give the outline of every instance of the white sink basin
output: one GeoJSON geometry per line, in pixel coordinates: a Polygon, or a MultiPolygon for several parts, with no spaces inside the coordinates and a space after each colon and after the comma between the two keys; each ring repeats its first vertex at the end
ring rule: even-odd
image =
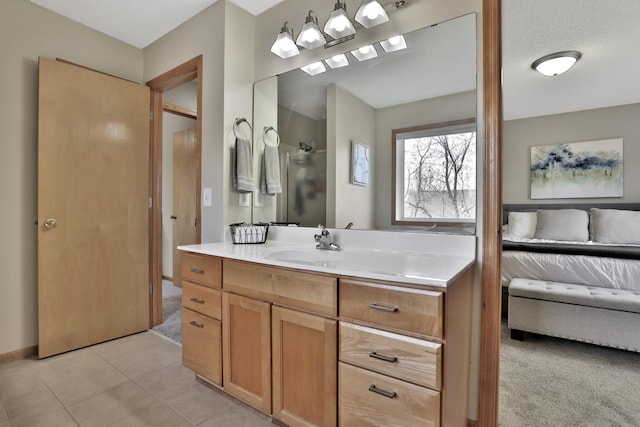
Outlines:
{"type": "Polygon", "coordinates": [[[286,249],[276,250],[265,254],[265,258],[272,260],[279,261],[301,263],[311,265],[325,266],[329,263],[341,262],[345,262],[347,258],[342,251],[319,250],[314,248],[305,248],[303,249],[286,249]]]}

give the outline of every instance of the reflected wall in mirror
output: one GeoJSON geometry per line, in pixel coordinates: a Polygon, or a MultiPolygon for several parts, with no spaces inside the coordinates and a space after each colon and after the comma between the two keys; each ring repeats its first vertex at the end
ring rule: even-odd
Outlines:
{"type": "MultiPolygon", "coordinates": [[[[360,62],[349,51],[345,55],[350,65],[333,69],[328,66],[326,72],[312,76],[298,69],[254,83],[254,153],[256,177],[264,176],[273,165],[264,167],[265,147],[276,144],[278,136],[282,193],[257,195],[254,199],[252,220],[314,227],[321,223],[333,228],[343,228],[353,222],[353,229],[425,231],[426,226],[393,226],[392,215],[395,210],[392,187],[392,174],[395,170],[392,164],[392,134],[394,130],[476,118],[476,14],[468,14],[442,23],[404,34],[407,49],[386,52],[381,42],[373,45],[378,54],[376,58],[360,62]],[[369,186],[353,185],[350,178],[352,140],[369,146],[369,186]],[[278,134],[263,131],[269,127],[277,128],[278,134]]],[[[463,232],[475,233],[475,224],[470,224],[463,232]]]]}

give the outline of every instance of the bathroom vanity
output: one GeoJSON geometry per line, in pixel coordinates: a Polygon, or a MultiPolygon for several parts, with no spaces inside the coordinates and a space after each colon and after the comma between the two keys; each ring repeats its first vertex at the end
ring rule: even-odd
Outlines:
{"type": "Polygon", "coordinates": [[[353,242],[340,251],[322,251],[296,240],[272,241],[259,245],[207,244],[182,246],[183,304],[183,363],[204,380],[289,426],[383,426],[387,425],[426,426],[462,426],[467,424],[470,327],[475,236],[435,236],[430,240],[422,234],[422,251],[398,250],[388,243],[384,249],[372,249],[373,245],[353,242]]]}

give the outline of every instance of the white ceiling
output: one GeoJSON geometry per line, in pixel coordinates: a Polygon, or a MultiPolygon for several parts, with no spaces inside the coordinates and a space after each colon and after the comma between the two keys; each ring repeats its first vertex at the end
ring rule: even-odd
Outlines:
{"type": "MultiPolygon", "coordinates": [[[[502,4],[503,12],[503,74],[504,116],[506,120],[512,119],[640,102],[640,57],[637,53],[640,40],[640,0],[504,0],[502,4]],[[529,67],[536,58],[561,50],[580,50],[584,57],[566,74],[553,78],[541,76],[529,67]]],[[[31,0],[32,2],[139,48],[143,48],[218,0],[31,0]]],[[[283,0],[229,0],[256,16],[283,0]]]]}

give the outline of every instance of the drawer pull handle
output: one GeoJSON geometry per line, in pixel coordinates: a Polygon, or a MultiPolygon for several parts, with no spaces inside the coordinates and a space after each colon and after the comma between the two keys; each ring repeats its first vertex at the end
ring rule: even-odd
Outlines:
{"type": "Polygon", "coordinates": [[[369,357],[384,361],[386,362],[393,363],[397,362],[397,357],[389,356],[382,355],[375,352],[370,352],[369,357]]]}
{"type": "Polygon", "coordinates": [[[368,390],[372,392],[376,393],[388,398],[392,399],[397,397],[397,393],[395,392],[391,392],[380,389],[375,386],[375,384],[371,384],[368,390]]]}
{"type": "Polygon", "coordinates": [[[191,321],[190,324],[195,327],[200,328],[204,328],[204,324],[200,324],[195,321],[191,321]]]}
{"type": "Polygon", "coordinates": [[[205,300],[200,299],[193,297],[195,298],[191,298],[190,301],[191,301],[198,304],[205,304],[205,300]]]}
{"type": "Polygon", "coordinates": [[[387,312],[398,312],[398,308],[396,307],[389,307],[381,306],[376,303],[371,303],[369,306],[370,308],[387,312]]]}
{"type": "Polygon", "coordinates": [[[204,274],[204,270],[195,268],[191,268],[190,270],[192,273],[199,274],[204,274]]]}

